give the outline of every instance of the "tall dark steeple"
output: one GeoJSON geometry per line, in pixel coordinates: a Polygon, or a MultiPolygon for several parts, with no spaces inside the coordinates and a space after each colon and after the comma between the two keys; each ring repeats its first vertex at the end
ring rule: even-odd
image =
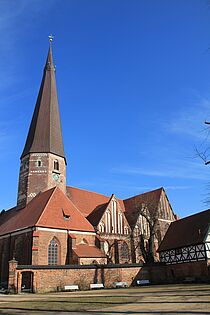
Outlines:
{"type": "Polygon", "coordinates": [[[55,68],[53,63],[52,52],[52,48],[50,43],[50,45],[47,58],[41,85],[32,119],[29,131],[24,149],[21,158],[32,152],[40,152],[52,153],[64,157],[64,149],[63,145],[61,128],[57,93],[55,75],[55,68]]]}
{"type": "Polygon", "coordinates": [[[64,152],[58,102],[55,75],[55,68],[53,63],[52,50],[52,36],[49,36],[50,40],[50,44],[41,84],[31,123],[23,152],[21,156],[21,163],[19,179],[18,195],[18,199],[17,203],[19,207],[23,207],[40,192],[47,190],[55,186],[59,186],[65,193],[66,189],[66,162],[64,152]]]}

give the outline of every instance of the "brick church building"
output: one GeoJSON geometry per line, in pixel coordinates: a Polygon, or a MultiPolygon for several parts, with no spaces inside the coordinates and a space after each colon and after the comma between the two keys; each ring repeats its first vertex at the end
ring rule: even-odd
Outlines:
{"type": "Polygon", "coordinates": [[[25,145],[21,157],[18,191],[17,205],[11,209],[1,212],[0,217],[0,283],[6,283],[8,278],[8,261],[14,258],[21,265],[51,265],[125,263],[138,262],[143,259],[139,243],[139,235],[146,235],[145,240],[149,238],[148,221],[137,211],[150,201],[153,205],[149,210],[150,215],[155,211],[158,215],[156,227],[156,248],[162,239],[170,223],[176,219],[163,187],[122,201],[114,194],[108,196],[74,187],[66,186],[66,158],[63,144],[56,87],[55,72],[52,55],[52,48],[50,44],[41,85],[25,145]]]}

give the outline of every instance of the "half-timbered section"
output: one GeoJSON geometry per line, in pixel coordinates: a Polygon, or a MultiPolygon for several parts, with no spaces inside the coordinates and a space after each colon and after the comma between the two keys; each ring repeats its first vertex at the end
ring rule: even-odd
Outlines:
{"type": "Polygon", "coordinates": [[[186,247],[169,250],[160,253],[160,258],[161,262],[164,262],[170,264],[177,263],[190,262],[195,261],[206,260],[207,251],[210,249],[206,248],[205,244],[197,244],[199,245],[186,246],[186,247]]]}
{"type": "Polygon", "coordinates": [[[174,264],[210,260],[210,209],[185,218],[172,223],[169,228],[158,250],[160,253],[160,261],[169,264],[174,264]]]}

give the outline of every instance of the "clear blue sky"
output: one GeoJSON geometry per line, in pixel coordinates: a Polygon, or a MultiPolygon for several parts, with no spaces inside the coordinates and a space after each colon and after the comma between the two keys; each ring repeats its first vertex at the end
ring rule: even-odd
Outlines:
{"type": "MultiPolygon", "coordinates": [[[[204,166],[200,160],[194,158],[194,145],[201,145],[206,136],[203,123],[206,119],[210,119],[210,3],[206,0],[159,0],[35,0],[0,0],[0,137],[1,155],[0,209],[6,209],[16,204],[19,167],[19,160],[24,144],[39,88],[48,47],[48,34],[54,34],[53,53],[57,69],[56,73],[65,149],[68,164],[67,175],[67,184],[110,195],[114,193],[120,198],[126,198],[142,192],[164,186],[175,211],[182,217],[206,208],[203,202],[208,191],[207,187],[210,179],[210,166],[204,166]]],[[[204,145],[208,145],[207,139],[204,145]]]]}

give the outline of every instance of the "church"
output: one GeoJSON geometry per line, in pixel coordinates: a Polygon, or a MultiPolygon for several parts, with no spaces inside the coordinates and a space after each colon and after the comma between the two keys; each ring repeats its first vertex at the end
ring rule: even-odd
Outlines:
{"type": "Polygon", "coordinates": [[[155,226],[155,240],[154,245],[157,249],[171,222],[176,221],[176,216],[173,211],[164,189],[161,188],[123,200],[118,198],[114,193],[109,196],[66,185],[66,175],[67,157],[65,156],[60,119],[56,85],[55,72],[52,53],[52,42],[49,49],[39,92],[25,145],[21,157],[18,188],[17,204],[13,208],[0,212],[0,283],[5,284],[8,280],[8,262],[13,258],[21,265],[57,265],[126,264],[144,261],[139,239],[144,235],[144,241],[146,245],[150,235],[148,220],[139,210],[150,204],[148,211],[150,218],[154,212],[157,218],[155,226]]]}

